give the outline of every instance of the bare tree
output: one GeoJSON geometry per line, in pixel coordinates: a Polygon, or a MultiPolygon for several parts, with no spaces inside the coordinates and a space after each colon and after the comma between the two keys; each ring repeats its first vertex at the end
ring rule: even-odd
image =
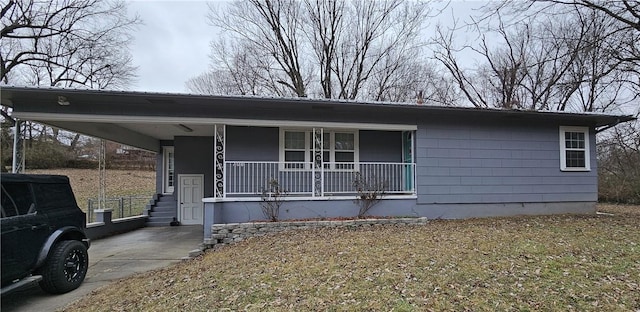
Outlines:
{"type": "Polygon", "coordinates": [[[593,17],[602,22],[599,32],[598,49],[607,54],[609,60],[615,60],[618,64],[615,69],[627,73],[623,78],[625,83],[632,86],[637,97],[640,93],[640,2],[628,0],[608,1],[576,0],[543,0],[537,1],[530,0],[526,1],[504,1],[488,4],[484,18],[489,18],[495,15],[495,12],[501,12],[511,17],[509,22],[517,23],[525,19],[545,19],[563,20],[567,15],[572,16],[580,13],[584,17],[593,17]]]}
{"type": "Polygon", "coordinates": [[[141,21],[136,17],[130,18],[127,14],[125,1],[77,0],[47,1],[30,0],[11,0],[1,6],[0,18],[2,20],[0,58],[1,81],[8,84],[10,78],[14,79],[22,78],[22,83],[33,84],[44,84],[52,86],[82,86],[94,88],[125,88],[135,75],[127,47],[131,39],[130,30],[141,21]]]}
{"type": "Polygon", "coordinates": [[[607,133],[605,138],[600,141],[597,147],[599,188],[599,200],[621,203],[637,204],[640,203],[640,165],[640,137],[638,134],[640,122],[636,121],[633,123],[627,123],[617,126],[607,133]]]}
{"type": "Polygon", "coordinates": [[[425,3],[402,0],[381,1],[347,0],[330,1],[326,0],[284,1],[254,0],[234,2],[227,10],[212,7],[211,22],[233,36],[231,46],[243,46],[242,51],[250,51],[248,67],[242,67],[234,61],[240,54],[226,53],[214,46],[212,71],[226,71],[238,88],[235,93],[244,94],[246,81],[252,81],[263,88],[253,88],[262,94],[279,95],[316,96],[327,98],[360,99],[407,98],[389,94],[395,91],[415,94],[421,86],[410,86],[414,81],[404,83],[403,87],[392,86],[401,77],[411,77],[406,71],[425,67],[415,63],[422,49],[419,36],[430,9],[425,3]],[[411,92],[406,92],[405,88],[412,88],[411,92]],[[281,86],[287,87],[283,93],[281,86]]]}
{"type": "Polygon", "coordinates": [[[186,85],[187,89],[194,93],[207,94],[263,95],[282,96],[291,94],[289,88],[278,82],[279,78],[270,70],[274,65],[274,61],[269,58],[263,57],[259,49],[245,41],[229,42],[223,38],[212,43],[211,47],[214,52],[211,56],[211,63],[218,65],[204,73],[187,81],[186,85]]]}
{"type": "Polygon", "coordinates": [[[361,90],[366,88],[370,77],[381,67],[385,67],[384,60],[392,57],[394,62],[403,62],[403,52],[418,48],[419,44],[417,40],[428,12],[428,7],[422,3],[412,3],[399,0],[389,1],[361,1],[349,1],[351,15],[345,27],[344,39],[338,45],[337,53],[338,57],[334,60],[333,70],[339,85],[340,91],[337,97],[348,99],[357,99],[361,90]]]}
{"type": "Polygon", "coordinates": [[[292,94],[302,97],[306,96],[307,81],[303,74],[302,53],[305,49],[300,38],[302,34],[301,2],[293,0],[276,1],[266,0],[252,0],[248,1],[237,1],[231,4],[227,10],[221,10],[211,7],[211,13],[209,19],[213,25],[219,27],[232,36],[243,42],[244,46],[251,45],[258,58],[274,60],[277,66],[269,69],[275,74],[277,83],[287,87],[292,94]]]}
{"type": "MultiPolygon", "coordinates": [[[[125,89],[135,79],[135,70],[128,47],[132,39],[130,32],[140,21],[137,16],[129,17],[126,10],[126,2],[117,0],[68,0],[52,1],[30,0],[10,0],[0,5],[0,19],[2,23],[0,31],[0,80],[4,83],[51,86],[125,89]]],[[[51,128],[31,122],[25,122],[22,135],[31,146],[34,139],[41,141],[53,140],[55,144],[62,144],[59,128],[51,128]]],[[[64,134],[72,137],[63,140],[72,150],[80,140],[80,134],[64,134]]],[[[5,119],[12,121],[9,110],[3,107],[2,114],[5,119]]]]}
{"type": "MultiPolygon", "coordinates": [[[[613,54],[606,40],[614,41],[607,30],[611,23],[611,18],[600,13],[587,11],[581,8],[563,13],[563,21],[541,17],[522,19],[517,23],[507,23],[500,13],[492,13],[498,21],[481,20],[472,26],[481,39],[479,44],[462,47],[474,52],[483,62],[473,68],[463,68],[460,64],[457,53],[462,48],[456,48],[453,31],[446,32],[439,27],[435,41],[436,48],[434,58],[443,64],[473,106],[548,110],[606,111],[631,99],[621,91],[629,88],[624,83],[630,79],[629,72],[613,54]],[[492,38],[491,46],[487,37],[492,38]]],[[[618,36],[615,41],[623,39],[618,36]]]]}
{"type": "Polygon", "coordinates": [[[305,5],[310,21],[305,28],[307,36],[310,41],[314,51],[318,64],[319,81],[322,89],[322,94],[324,98],[332,98],[334,89],[333,80],[333,65],[337,56],[338,43],[341,41],[341,37],[345,26],[344,18],[345,2],[343,1],[305,0],[305,5]]]}

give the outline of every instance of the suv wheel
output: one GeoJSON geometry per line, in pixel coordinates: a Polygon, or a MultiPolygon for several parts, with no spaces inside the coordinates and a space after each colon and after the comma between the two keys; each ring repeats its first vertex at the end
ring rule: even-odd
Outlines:
{"type": "Polygon", "coordinates": [[[88,255],[86,246],[82,242],[74,240],[68,240],[57,243],[51,252],[49,257],[41,270],[43,279],[40,283],[41,288],[45,291],[51,293],[65,293],[78,288],[83,281],[86,275],[88,267],[88,255]]]}

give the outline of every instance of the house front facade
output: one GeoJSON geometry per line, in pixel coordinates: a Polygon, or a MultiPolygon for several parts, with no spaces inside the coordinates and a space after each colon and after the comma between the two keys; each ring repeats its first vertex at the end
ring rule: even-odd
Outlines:
{"type": "Polygon", "coordinates": [[[198,224],[229,223],[265,220],[261,207],[262,197],[270,196],[269,187],[275,182],[285,193],[279,219],[350,217],[358,215],[358,207],[354,202],[358,193],[354,180],[358,177],[383,188],[382,200],[367,213],[376,216],[418,216],[432,218],[460,218],[527,214],[594,213],[597,199],[596,135],[599,130],[634,118],[627,116],[462,108],[423,105],[299,99],[214,96],[107,91],[18,88],[4,88],[1,104],[11,106],[15,116],[157,152],[157,193],[171,198],[169,212],[184,224],[198,224]],[[60,96],[70,105],[58,105],[60,96]]]}

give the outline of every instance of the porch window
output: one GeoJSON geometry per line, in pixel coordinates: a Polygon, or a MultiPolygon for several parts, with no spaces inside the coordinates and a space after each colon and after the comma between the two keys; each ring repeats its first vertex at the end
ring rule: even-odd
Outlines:
{"type": "MultiPolygon", "coordinates": [[[[337,170],[344,169],[352,170],[358,161],[358,131],[330,130],[323,130],[323,154],[322,159],[324,168],[337,170]]],[[[311,164],[313,160],[313,131],[309,130],[281,129],[281,144],[280,161],[292,163],[284,165],[286,169],[311,169],[311,164]]]]}
{"type": "Polygon", "coordinates": [[[561,171],[590,171],[589,139],[589,129],[585,127],[560,127],[560,149],[561,171]]]}
{"type": "Polygon", "coordinates": [[[305,162],[305,156],[307,153],[308,149],[306,148],[308,139],[308,133],[301,131],[284,131],[284,161],[291,163],[286,165],[286,169],[304,169],[304,164],[301,164],[301,162],[305,162]]]}
{"type": "Polygon", "coordinates": [[[332,163],[335,163],[334,168],[337,169],[353,169],[353,164],[355,161],[355,133],[344,133],[336,132],[332,133],[333,137],[333,153],[334,157],[332,163]]]}

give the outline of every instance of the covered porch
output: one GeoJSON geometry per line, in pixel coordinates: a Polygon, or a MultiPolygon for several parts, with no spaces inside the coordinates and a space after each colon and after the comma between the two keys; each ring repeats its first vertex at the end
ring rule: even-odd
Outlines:
{"type": "Polygon", "coordinates": [[[384,125],[375,126],[370,124],[370,129],[362,129],[356,125],[342,125],[335,127],[241,127],[230,125],[216,125],[214,139],[214,185],[215,189],[213,198],[217,201],[234,200],[259,200],[265,196],[270,196],[274,186],[286,197],[298,200],[335,198],[354,199],[361,191],[368,191],[374,188],[386,197],[391,196],[411,197],[416,195],[416,168],[413,156],[414,142],[413,138],[415,130],[397,129],[390,129],[384,125]]]}

